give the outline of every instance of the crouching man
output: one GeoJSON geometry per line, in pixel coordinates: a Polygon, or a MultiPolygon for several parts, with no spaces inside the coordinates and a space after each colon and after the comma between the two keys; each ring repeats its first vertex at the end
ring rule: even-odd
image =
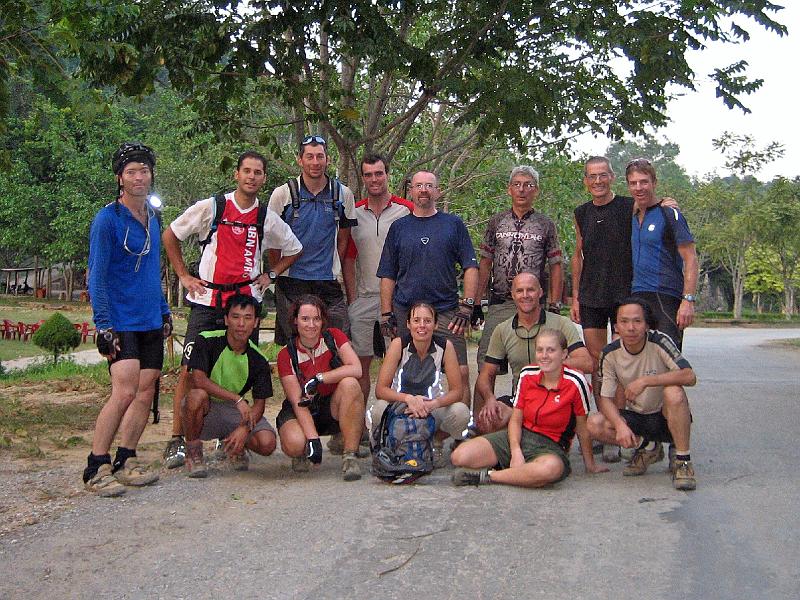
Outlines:
{"type": "Polygon", "coordinates": [[[202,440],[220,439],[224,441],[224,449],[236,470],[247,470],[249,461],[246,449],[265,456],[270,455],[276,448],[276,432],[263,416],[266,399],[272,396],[272,388],[269,362],[250,339],[253,330],[258,326],[257,301],[251,296],[236,293],[226,304],[224,321],[227,330],[202,332],[198,336],[187,358],[192,380],[192,391],[187,395],[183,410],[183,419],[188,459],[188,477],[203,478],[209,473],[203,458],[202,440]],[[243,396],[251,390],[254,401],[251,407],[243,396]]]}
{"type": "Polygon", "coordinates": [[[670,337],[652,328],[655,322],[650,305],[640,298],[630,297],[620,303],[616,313],[618,339],[605,347],[601,353],[599,372],[602,383],[599,405],[600,413],[589,417],[588,426],[591,437],[605,444],[615,444],[627,448],[636,448],[633,457],[622,473],[627,476],[644,475],[649,465],[664,459],[662,443],[670,443],[670,469],[674,487],[679,490],[693,490],[696,486],[695,474],[691,463],[690,448],[691,416],[688,399],[682,386],[695,386],[696,377],[689,363],[681,354],[670,337]],[[615,405],[614,399],[618,385],[623,388],[625,404],[622,408],[615,405]]]}

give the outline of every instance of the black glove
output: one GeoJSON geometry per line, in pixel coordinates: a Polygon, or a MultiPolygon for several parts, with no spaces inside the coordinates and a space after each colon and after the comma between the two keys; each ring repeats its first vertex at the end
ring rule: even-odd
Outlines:
{"type": "Polygon", "coordinates": [[[377,358],[382,358],[385,356],[386,350],[385,340],[383,334],[380,322],[375,321],[373,329],[373,355],[377,358]]]}
{"type": "Polygon", "coordinates": [[[113,357],[120,349],[119,342],[119,335],[111,328],[97,331],[96,339],[97,348],[101,355],[113,357]]]}
{"type": "Polygon", "coordinates": [[[474,305],[472,313],[471,320],[471,324],[473,328],[477,328],[481,326],[485,321],[485,316],[483,308],[482,303],[474,305]]]}
{"type": "Polygon", "coordinates": [[[167,313],[162,316],[162,334],[164,339],[167,339],[172,334],[173,330],[173,321],[171,313],[167,313]]]}
{"type": "Polygon", "coordinates": [[[397,318],[393,312],[389,312],[381,314],[381,322],[380,326],[382,335],[391,339],[397,338],[398,327],[397,318]]]}
{"type": "Polygon", "coordinates": [[[472,319],[473,312],[475,307],[464,303],[460,303],[456,312],[450,322],[450,326],[458,327],[465,329],[472,319]]]}
{"type": "Polygon", "coordinates": [[[557,314],[560,314],[563,306],[561,302],[551,302],[548,306],[547,310],[550,312],[557,314]]]}
{"type": "Polygon", "coordinates": [[[317,392],[320,383],[318,378],[315,376],[306,382],[303,388],[303,392],[306,397],[310,398],[314,396],[317,392]]]}
{"type": "Polygon", "coordinates": [[[307,441],[306,448],[305,447],[306,457],[314,464],[320,464],[322,460],[323,449],[320,438],[315,438],[307,441]]]}

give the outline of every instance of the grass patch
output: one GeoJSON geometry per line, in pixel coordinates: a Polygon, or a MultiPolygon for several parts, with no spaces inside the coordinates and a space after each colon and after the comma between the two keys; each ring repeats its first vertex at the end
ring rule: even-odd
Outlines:
{"type": "MultiPolygon", "coordinates": [[[[43,356],[52,356],[49,352],[35,345],[32,341],[8,340],[3,340],[0,346],[0,361],[6,361],[24,357],[43,356]]],[[[71,353],[96,348],[95,343],[88,339],[87,343],[79,345],[76,349],[68,351],[71,353]]]]}
{"type": "MultiPolygon", "coordinates": [[[[0,422],[3,426],[0,430],[0,437],[14,436],[25,441],[31,441],[45,434],[52,435],[53,431],[62,429],[77,430],[90,428],[94,422],[102,405],[99,403],[91,405],[85,404],[52,404],[44,402],[37,404],[23,403],[19,400],[0,395],[0,422]]],[[[71,445],[79,445],[79,440],[68,441],[64,444],[71,445]]]]}
{"type": "Polygon", "coordinates": [[[0,375],[0,382],[37,382],[61,379],[68,379],[81,378],[100,385],[107,385],[111,383],[106,362],[86,366],[77,364],[71,360],[63,359],[53,366],[52,361],[37,362],[25,369],[8,371],[0,375]]]}

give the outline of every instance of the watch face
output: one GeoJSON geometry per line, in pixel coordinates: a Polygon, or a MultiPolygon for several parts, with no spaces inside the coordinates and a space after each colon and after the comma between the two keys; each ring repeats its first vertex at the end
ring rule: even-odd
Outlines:
{"type": "Polygon", "coordinates": [[[277,277],[277,273],[274,271],[269,271],[268,274],[269,278],[274,281],[277,277]]]}
{"type": "Polygon", "coordinates": [[[472,298],[466,298],[464,303],[470,306],[474,305],[474,299],[472,298]]]}

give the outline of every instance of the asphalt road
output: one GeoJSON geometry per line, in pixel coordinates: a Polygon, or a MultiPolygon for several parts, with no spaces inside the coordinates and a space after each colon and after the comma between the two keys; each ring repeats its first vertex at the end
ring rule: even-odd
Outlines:
{"type": "Polygon", "coordinates": [[[692,454],[698,477],[696,492],[675,492],[662,462],[641,478],[623,478],[618,464],[608,474],[587,476],[574,449],[572,477],[548,490],[521,490],[498,486],[455,488],[449,484],[450,469],[438,471],[412,486],[388,486],[369,476],[349,484],[339,478],[340,460],[327,454],[319,472],[293,474],[283,454],[253,461],[248,474],[215,469],[205,482],[171,474],[151,488],[130,492],[122,499],[85,498],[78,509],[0,539],[0,598],[410,598],[474,598],[797,599],[800,595],[800,520],[798,516],[800,439],[797,397],[800,351],[764,344],[767,340],[800,336],[800,330],[750,329],[690,329],[685,339],[686,355],[698,374],[699,384],[689,392],[694,416],[692,454]]]}

